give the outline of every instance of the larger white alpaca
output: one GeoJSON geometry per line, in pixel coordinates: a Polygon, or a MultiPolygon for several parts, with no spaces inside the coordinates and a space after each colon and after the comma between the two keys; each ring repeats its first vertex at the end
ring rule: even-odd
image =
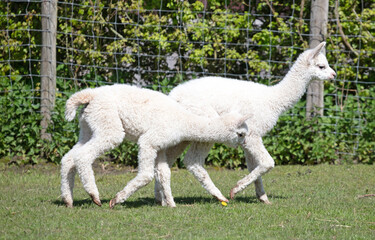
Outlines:
{"type": "MultiPolygon", "coordinates": [[[[66,104],[66,118],[69,122],[74,119],[78,106],[83,105],[80,117],[80,134],[78,143],[62,158],[61,167],[61,185],[62,199],[68,207],[73,207],[73,197],[74,177],[77,170],[86,191],[97,205],[101,206],[101,203],[92,168],[92,164],[96,158],[106,151],[115,147],[125,139],[137,142],[139,147],[138,160],[138,175],[126,185],[124,189],[117,194],[115,198],[110,201],[111,208],[115,205],[124,201],[133,193],[150,182],[153,178],[155,161],[161,166],[165,165],[164,149],[175,145],[183,141],[217,141],[235,145],[242,142],[247,131],[245,122],[246,118],[237,113],[231,113],[224,116],[212,119],[197,116],[187,111],[176,102],[162,93],[127,85],[114,85],[90,89],[86,89],[76,93],[70,97],[66,104]],[[156,160],[158,151],[160,157],[156,160]]],[[[168,195],[171,191],[168,179],[164,180],[164,176],[156,171],[155,173],[162,183],[166,181],[167,185],[161,184],[161,188],[165,188],[164,195],[169,206],[174,206],[173,197],[168,195]]]]}
{"type": "MultiPolygon", "coordinates": [[[[247,120],[249,131],[242,146],[244,150],[248,169],[251,173],[240,180],[230,193],[231,198],[250,184],[255,183],[256,195],[260,201],[270,204],[263,187],[261,176],[274,167],[274,161],[263,144],[262,137],[273,128],[281,114],[295,104],[302,96],[311,80],[317,79],[321,80],[334,79],[336,73],[330,68],[324,53],[325,41],[313,49],[307,50],[301,54],[282,81],[272,87],[256,83],[217,77],[206,77],[186,82],[173,89],[169,95],[187,109],[195,114],[208,117],[215,117],[229,112],[234,108],[242,114],[252,114],[251,118],[247,120]]],[[[203,166],[205,159],[213,143],[201,143],[193,142],[184,158],[184,162],[187,168],[200,182],[209,193],[221,201],[228,201],[215,186],[203,166]]],[[[171,166],[176,158],[187,145],[187,142],[167,150],[166,155],[171,166]]],[[[160,189],[158,179],[156,179],[155,192],[156,200],[167,205],[160,189]]],[[[165,175],[171,174],[166,166],[157,166],[158,170],[165,175]]]]}

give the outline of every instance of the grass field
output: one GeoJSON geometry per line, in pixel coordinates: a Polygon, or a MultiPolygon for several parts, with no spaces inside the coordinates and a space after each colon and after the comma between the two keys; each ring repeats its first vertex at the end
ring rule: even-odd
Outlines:
{"type": "MultiPolygon", "coordinates": [[[[172,188],[177,205],[174,209],[161,207],[155,204],[153,198],[153,183],[135,193],[125,204],[115,206],[113,210],[109,209],[108,202],[136,174],[119,170],[97,171],[96,179],[104,206],[100,208],[93,204],[83,190],[80,181],[76,181],[74,209],[68,209],[63,206],[59,196],[59,170],[57,165],[32,168],[3,168],[0,172],[0,239],[375,239],[375,197],[357,197],[362,195],[375,193],[375,166],[357,165],[335,166],[324,165],[314,166],[278,166],[263,178],[264,184],[272,205],[264,205],[255,199],[253,186],[249,186],[225,207],[210,196],[186,170],[172,170],[172,188]]],[[[248,171],[212,170],[208,172],[218,187],[226,195],[239,179],[246,175],[248,171]]]]}

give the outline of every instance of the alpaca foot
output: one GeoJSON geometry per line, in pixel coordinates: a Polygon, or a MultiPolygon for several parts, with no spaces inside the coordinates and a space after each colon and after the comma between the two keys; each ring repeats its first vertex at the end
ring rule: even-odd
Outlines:
{"type": "Polygon", "coordinates": [[[155,198],[155,203],[158,205],[165,206],[162,204],[164,204],[162,200],[156,199],[155,198]]]}
{"type": "Polygon", "coordinates": [[[263,200],[259,199],[260,201],[267,205],[272,205],[272,201],[271,203],[267,198],[267,200],[263,200]]]}
{"type": "Polygon", "coordinates": [[[166,206],[167,206],[167,202],[166,199],[160,196],[160,198],[155,198],[155,202],[157,205],[166,206]]]}
{"type": "Polygon", "coordinates": [[[172,207],[172,208],[176,207],[176,205],[174,201],[173,196],[171,200],[166,200],[168,199],[163,196],[165,195],[160,194],[159,197],[155,197],[155,203],[158,205],[160,205],[164,207],[172,207]]]}
{"type": "Polygon", "coordinates": [[[162,206],[170,207],[171,208],[175,208],[176,206],[177,205],[173,202],[174,203],[167,203],[164,205],[162,206]]]}
{"type": "Polygon", "coordinates": [[[117,198],[114,198],[110,200],[109,206],[112,210],[116,204],[117,204],[116,199],[117,198]]]}
{"type": "Polygon", "coordinates": [[[164,199],[162,200],[156,200],[158,199],[155,200],[156,204],[160,205],[164,207],[169,207],[173,208],[177,206],[176,205],[174,201],[169,201],[168,203],[168,201],[164,199]]]}
{"type": "Polygon", "coordinates": [[[272,205],[272,204],[268,199],[267,195],[265,194],[261,195],[263,196],[259,196],[257,195],[258,200],[263,203],[267,205],[272,205]]]}
{"type": "Polygon", "coordinates": [[[227,198],[223,197],[219,197],[213,196],[214,197],[220,202],[224,202],[229,203],[229,200],[227,198]]]}
{"type": "Polygon", "coordinates": [[[234,189],[236,188],[232,188],[230,192],[230,198],[233,200],[235,196],[235,194],[236,194],[234,189]]]}
{"type": "Polygon", "coordinates": [[[73,204],[67,204],[66,202],[65,206],[68,208],[73,208],[73,204]]]}
{"type": "Polygon", "coordinates": [[[73,208],[73,203],[69,201],[63,200],[63,202],[64,202],[66,207],[69,208],[73,208]]]}
{"type": "Polygon", "coordinates": [[[174,208],[176,207],[176,204],[172,203],[174,204],[162,204],[163,207],[167,207],[174,208]]]}
{"type": "Polygon", "coordinates": [[[90,195],[90,197],[91,197],[93,202],[98,206],[101,207],[102,205],[100,199],[95,197],[96,196],[90,195]]]}

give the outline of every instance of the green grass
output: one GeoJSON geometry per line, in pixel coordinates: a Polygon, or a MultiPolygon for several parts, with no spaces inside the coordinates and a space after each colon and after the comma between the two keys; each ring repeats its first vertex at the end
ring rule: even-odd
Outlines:
{"type": "MultiPolygon", "coordinates": [[[[263,178],[264,186],[273,205],[264,205],[255,199],[253,186],[249,186],[225,207],[210,196],[186,170],[173,170],[172,175],[172,189],[178,207],[173,209],[161,207],[155,204],[153,198],[153,183],[142,189],[121,205],[117,205],[113,210],[109,209],[108,202],[136,173],[122,173],[115,171],[97,173],[97,182],[104,205],[100,208],[93,204],[83,190],[80,181],[76,181],[74,209],[68,209],[63,206],[59,196],[59,166],[40,167],[28,169],[7,168],[0,171],[0,239],[375,239],[375,197],[358,198],[357,196],[375,192],[375,166],[361,165],[332,166],[321,165],[319,166],[278,166],[263,178]]],[[[226,195],[241,177],[246,175],[247,171],[212,170],[208,172],[218,187],[226,195]]]]}

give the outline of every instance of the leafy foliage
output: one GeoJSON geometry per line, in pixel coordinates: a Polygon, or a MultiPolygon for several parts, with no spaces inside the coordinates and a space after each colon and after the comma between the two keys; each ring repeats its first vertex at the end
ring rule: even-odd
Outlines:
{"type": "Polygon", "coordinates": [[[11,156],[18,155],[17,161],[21,163],[26,163],[31,160],[32,162],[36,163],[41,150],[42,145],[40,140],[40,127],[39,123],[41,118],[36,112],[39,108],[39,103],[34,103],[31,101],[33,94],[29,86],[22,82],[20,77],[13,80],[15,87],[11,91],[7,88],[8,78],[4,77],[0,77],[0,88],[4,91],[0,100],[0,106],[4,106],[0,117],[0,156],[11,156]]]}
{"type": "MultiPolygon", "coordinates": [[[[0,116],[0,156],[21,163],[37,163],[41,156],[56,164],[78,139],[78,122],[68,123],[64,120],[64,103],[71,93],[83,88],[116,83],[128,83],[140,85],[167,93],[175,86],[186,80],[209,74],[214,74],[271,84],[278,82],[295,59],[308,45],[310,1],[295,2],[291,0],[253,3],[249,5],[238,0],[188,1],[162,1],[146,0],[114,1],[105,0],[101,1],[83,1],[79,4],[69,1],[59,2],[57,42],[57,74],[56,105],[49,130],[52,134],[52,142],[42,142],[39,135],[40,130],[39,121],[41,32],[40,2],[29,2],[23,9],[19,3],[0,1],[0,28],[8,31],[0,31],[0,101],[2,108],[0,116]]],[[[375,1],[365,1],[331,0],[327,30],[327,57],[338,73],[337,81],[324,83],[326,91],[324,117],[308,121],[304,117],[305,99],[301,100],[297,106],[282,116],[277,125],[263,140],[278,164],[304,164],[352,162],[374,163],[375,100],[374,89],[375,76],[370,66],[375,66],[373,33],[375,29],[375,1]]],[[[245,167],[244,154],[241,149],[231,149],[216,144],[207,160],[210,165],[232,168],[245,167]]],[[[137,148],[135,144],[125,143],[121,147],[106,154],[105,158],[136,167],[137,148]]]]}

